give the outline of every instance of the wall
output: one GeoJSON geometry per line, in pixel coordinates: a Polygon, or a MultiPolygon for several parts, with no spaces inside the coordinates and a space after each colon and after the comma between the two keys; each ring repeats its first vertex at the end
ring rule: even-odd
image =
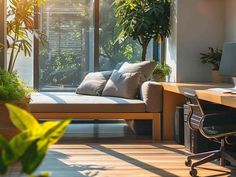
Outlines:
{"type": "Polygon", "coordinates": [[[172,35],[167,41],[166,59],[167,63],[173,67],[175,67],[171,76],[170,81],[177,82],[200,81],[211,81],[211,69],[209,65],[205,65],[201,64],[200,59],[200,52],[205,52],[209,46],[216,47],[222,47],[224,40],[224,27],[225,5],[223,0],[175,0],[173,3],[171,18],[172,28],[172,35]]]}
{"type": "Polygon", "coordinates": [[[236,9],[235,11],[236,7],[236,0],[225,0],[225,41],[230,42],[236,42],[236,9]]]}

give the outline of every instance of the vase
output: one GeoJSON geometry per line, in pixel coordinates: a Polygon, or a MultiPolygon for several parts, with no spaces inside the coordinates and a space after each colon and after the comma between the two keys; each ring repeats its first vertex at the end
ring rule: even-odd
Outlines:
{"type": "Polygon", "coordinates": [[[217,83],[222,83],[224,80],[223,76],[219,74],[221,73],[217,70],[212,70],[212,82],[217,83]]]}

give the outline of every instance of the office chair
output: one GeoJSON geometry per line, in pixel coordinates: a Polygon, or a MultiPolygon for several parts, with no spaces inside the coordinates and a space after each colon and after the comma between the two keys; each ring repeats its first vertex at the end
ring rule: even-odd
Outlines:
{"type": "Polygon", "coordinates": [[[220,112],[216,111],[214,113],[211,109],[210,113],[205,110],[204,111],[204,107],[195,94],[185,93],[184,94],[187,100],[187,104],[190,108],[190,112],[188,116],[188,124],[190,128],[194,131],[199,131],[205,137],[216,142],[220,143],[220,149],[218,150],[207,152],[191,155],[188,156],[185,165],[191,167],[190,174],[192,176],[197,176],[197,170],[194,168],[211,161],[218,159],[220,159],[220,165],[225,167],[225,160],[229,161],[232,165],[236,165],[236,153],[232,152],[226,148],[225,144],[231,144],[229,138],[236,135],[236,111],[228,109],[220,112]],[[199,161],[192,163],[192,159],[197,159],[202,158],[199,161]]]}

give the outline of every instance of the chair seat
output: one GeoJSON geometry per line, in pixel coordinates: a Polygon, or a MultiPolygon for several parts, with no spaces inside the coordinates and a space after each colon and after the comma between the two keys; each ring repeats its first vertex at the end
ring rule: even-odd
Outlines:
{"type": "Polygon", "coordinates": [[[203,131],[204,131],[206,135],[219,137],[223,137],[223,136],[236,134],[236,126],[233,124],[225,124],[227,125],[222,125],[218,126],[220,125],[211,126],[203,127],[203,131]]]}

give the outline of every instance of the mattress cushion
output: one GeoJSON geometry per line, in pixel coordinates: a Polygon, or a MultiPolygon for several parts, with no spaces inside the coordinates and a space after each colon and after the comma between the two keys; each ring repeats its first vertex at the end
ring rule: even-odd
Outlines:
{"type": "Polygon", "coordinates": [[[95,96],[79,95],[75,93],[61,92],[43,92],[39,93],[32,93],[31,98],[30,107],[31,113],[136,113],[145,112],[145,104],[142,100],[134,99],[129,99],[114,97],[95,96]]]}

